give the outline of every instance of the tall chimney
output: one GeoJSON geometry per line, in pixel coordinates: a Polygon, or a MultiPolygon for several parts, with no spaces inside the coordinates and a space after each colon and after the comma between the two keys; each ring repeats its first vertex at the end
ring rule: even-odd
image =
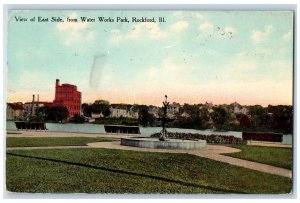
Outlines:
{"type": "Polygon", "coordinates": [[[60,80],[58,79],[56,79],[55,93],[55,99],[53,100],[57,100],[57,91],[59,84],[60,80]]]}
{"type": "Polygon", "coordinates": [[[37,103],[39,103],[39,93],[37,96],[37,103]]]}
{"type": "Polygon", "coordinates": [[[58,79],[56,79],[56,87],[60,85],[59,84],[60,80],[58,79]]]}
{"type": "Polygon", "coordinates": [[[32,110],[31,113],[33,117],[34,115],[34,108],[35,110],[34,106],[35,100],[35,95],[33,95],[32,104],[32,110]]]}

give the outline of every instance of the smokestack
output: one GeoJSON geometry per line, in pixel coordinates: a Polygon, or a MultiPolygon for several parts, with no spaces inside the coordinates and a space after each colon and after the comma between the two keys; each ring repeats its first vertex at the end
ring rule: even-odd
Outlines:
{"type": "Polygon", "coordinates": [[[34,116],[34,105],[35,99],[35,95],[33,95],[32,104],[32,112],[31,110],[32,116],[34,116]]]}
{"type": "Polygon", "coordinates": [[[60,80],[58,79],[56,79],[56,87],[60,85],[59,84],[60,80]]]}
{"type": "Polygon", "coordinates": [[[37,103],[39,103],[39,93],[37,96],[37,103]]]}

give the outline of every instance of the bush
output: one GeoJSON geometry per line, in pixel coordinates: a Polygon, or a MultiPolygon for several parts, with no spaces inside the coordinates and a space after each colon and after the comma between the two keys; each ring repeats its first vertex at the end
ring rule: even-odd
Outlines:
{"type": "MultiPolygon", "coordinates": [[[[169,138],[180,139],[188,139],[186,140],[192,139],[196,139],[205,140],[208,142],[206,143],[223,144],[245,144],[246,142],[246,141],[240,138],[235,137],[231,135],[232,136],[218,135],[210,135],[196,134],[188,133],[168,132],[168,136],[169,138]]],[[[154,133],[156,134],[152,134],[151,137],[159,137],[160,135],[160,133],[154,133]]]]}

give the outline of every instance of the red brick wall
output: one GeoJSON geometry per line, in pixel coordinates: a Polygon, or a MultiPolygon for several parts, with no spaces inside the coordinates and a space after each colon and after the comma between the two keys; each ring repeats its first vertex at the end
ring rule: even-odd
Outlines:
{"type": "Polygon", "coordinates": [[[55,98],[53,102],[55,107],[56,106],[61,105],[66,107],[68,109],[69,113],[69,118],[74,116],[76,114],[80,114],[81,104],[81,92],[77,91],[77,87],[74,85],[69,84],[65,84],[59,85],[59,80],[57,83],[56,81],[55,92],[55,98]]]}

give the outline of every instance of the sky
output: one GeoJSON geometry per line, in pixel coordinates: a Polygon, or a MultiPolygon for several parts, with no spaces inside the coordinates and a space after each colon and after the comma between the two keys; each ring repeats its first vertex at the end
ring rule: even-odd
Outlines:
{"type": "Polygon", "coordinates": [[[292,105],[293,85],[293,13],[285,11],[106,11],[75,11],[10,11],[9,16],[7,41],[8,39],[7,96],[7,102],[30,102],[33,94],[39,94],[40,101],[53,101],[54,95],[55,80],[59,78],[61,83],[75,84],[82,93],[82,102],[92,102],[97,99],[104,99],[114,103],[146,104],[161,105],[166,93],[170,102],[174,102],[195,104],[209,102],[216,104],[229,104],[235,102],[245,105],[292,105]],[[127,18],[130,22],[98,22],[97,17],[102,17],[114,19],[118,17],[127,18]],[[55,17],[61,17],[65,22],[37,22],[38,17],[48,18],[55,17]],[[132,17],[140,18],[144,17],[156,19],[156,23],[149,22],[137,23],[131,21],[132,17]],[[29,18],[36,18],[34,22],[17,22],[16,17],[29,18]],[[95,18],[97,22],[80,22],[79,17],[95,18]],[[77,18],[79,22],[66,22],[67,18],[73,19],[77,18]],[[158,17],[164,17],[166,22],[158,23],[158,17]]]}

